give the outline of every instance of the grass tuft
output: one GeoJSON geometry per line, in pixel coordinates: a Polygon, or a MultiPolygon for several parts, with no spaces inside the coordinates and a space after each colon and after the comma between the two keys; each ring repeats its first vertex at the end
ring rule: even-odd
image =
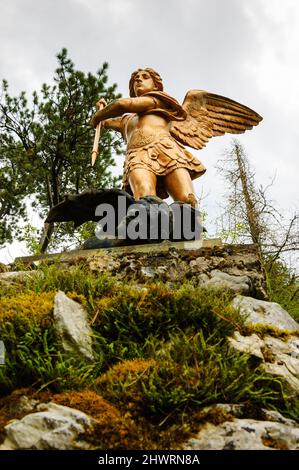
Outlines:
{"type": "MultiPolygon", "coordinates": [[[[174,449],[198,426],[201,408],[218,403],[241,404],[254,411],[263,408],[274,409],[294,419],[299,417],[298,400],[291,396],[282,381],[265,373],[251,356],[234,351],[228,347],[227,339],[236,329],[244,334],[257,333],[262,336],[266,334],[287,338],[289,333],[258,326],[247,328],[244,321],[231,306],[232,294],[225,290],[201,288],[185,281],[175,289],[160,282],[139,285],[116,282],[108,276],[91,272],[86,265],[76,265],[67,269],[58,265],[42,265],[34,276],[0,286],[0,339],[4,341],[6,349],[6,363],[0,366],[0,389],[3,396],[21,387],[29,387],[38,396],[49,397],[58,403],[76,407],[96,418],[98,422],[94,435],[89,437],[96,448],[174,449]],[[61,352],[53,325],[53,297],[59,289],[86,308],[93,331],[94,362],[87,365],[76,357],[61,352]]],[[[226,418],[214,416],[215,423],[226,418]]]]}

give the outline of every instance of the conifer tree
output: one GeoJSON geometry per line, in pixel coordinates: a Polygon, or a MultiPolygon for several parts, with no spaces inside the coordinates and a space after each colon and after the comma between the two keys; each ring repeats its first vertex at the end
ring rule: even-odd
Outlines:
{"type": "MultiPolygon", "coordinates": [[[[76,70],[65,48],[57,55],[58,65],[51,84],[43,84],[40,92],[34,91],[30,101],[24,91],[17,97],[10,97],[8,83],[3,79],[0,112],[0,217],[0,244],[11,240],[18,232],[16,221],[25,218],[25,201],[29,200],[32,207],[44,220],[50,208],[59,203],[67,193],[79,193],[84,190],[116,186],[120,178],[112,177],[111,168],[115,163],[114,157],[122,152],[121,141],[108,131],[102,130],[100,155],[95,166],[91,168],[90,157],[94,134],[94,130],[90,125],[90,119],[95,110],[95,102],[103,96],[108,102],[119,97],[116,91],[116,85],[107,86],[108,78],[107,74],[108,64],[104,63],[95,75],[76,70]]],[[[54,245],[72,236],[73,232],[72,224],[61,224],[53,240],[54,245]]],[[[54,227],[48,226],[43,236],[49,236],[54,227]]]]}

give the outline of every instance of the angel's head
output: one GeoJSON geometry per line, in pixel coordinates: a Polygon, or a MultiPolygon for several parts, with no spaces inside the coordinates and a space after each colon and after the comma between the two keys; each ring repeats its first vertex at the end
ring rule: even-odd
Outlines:
{"type": "Polygon", "coordinates": [[[130,80],[129,85],[130,96],[133,97],[140,96],[144,94],[154,90],[163,91],[163,85],[162,80],[160,76],[156,71],[151,68],[147,68],[143,69],[139,69],[132,73],[130,80]]]}

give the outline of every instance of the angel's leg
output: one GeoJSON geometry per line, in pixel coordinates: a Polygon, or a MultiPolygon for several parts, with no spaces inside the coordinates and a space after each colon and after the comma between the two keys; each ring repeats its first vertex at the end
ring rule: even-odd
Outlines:
{"type": "Polygon", "coordinates": [[[179,168],[174,170],[170,173],[164,177],[165,186],[168,193],[175,201],[180,201],[191,204],[192,208],[197,206],[197,199],[195,193],[190,175],[188,170],[184,168],[179,168]]]}
{"type": "Polygon", "coordinates": [[[129,176],[129,182],[135,199],[139,199],[146,196],[156,196],[156,186],[157,180],[156,175],[152,172],[142,168],[137,168],[139,169],[132,170],[129,176]]]}

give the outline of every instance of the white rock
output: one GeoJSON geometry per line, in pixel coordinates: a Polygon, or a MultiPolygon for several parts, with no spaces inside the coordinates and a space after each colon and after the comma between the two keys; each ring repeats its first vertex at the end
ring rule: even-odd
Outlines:
{"type": "Polygon", "coordinates": [[[92,348],[92,330],[88,324],[87,317],[87,313],[81,305],[69,298],[60,290],[56,295],[54,301],[54,325],[57,335],[61,342],[62,347],[65,352],[82,355],[86,358],[90,360],[94,359],[92,348]]]}
{"type": "Polygon", "coordinates": [[[149,266],[145,266],[147,267],[141,267],[140,272],[141,276],[146,279],[153,279],[157,277],[157,273],[155,269],[149,266]]]}
{"type": "Polygon", "coordinates": [[[254,299],[255,298],[238,295],[233,299],[232,305],[235,309],[239,310],[240,314],[246,317],[246,324],[250,325],[258,323],[263,325],[270,326],[284,330],[294,331],[299,329],[299,324],[277,303],[254,299]]]}
{"type": "Polygon", "coordinates": [[[204,257],[197,257],[196,259],[192,259],[189,264],[191,270],[195,271],[198,269],[203,272],[205,271],[209,271],[210,269],[210,262],[204,257]]]}
{"type": "Polygon", "coordinates": [[[222,288],[226,288],[236,293],[240,293],[245,294],[249,293],[251,284],[251,279],[247,276],[239,276],[231,275],[221,271],[217,270],[213,270],[210,274],[211,276],[210,280],[206,284],[206,286],[217,287],[222,288]]]}
{"type": "Polygon", "coordinates": [[[216,425],[209,423],[205,423],[200,430],[196,437],[189,439],[184,446],[184,450],[264,450],[285,449],[294,450],[299,449],[299,428],[297,424],[290,420],[286,420],[278,413],[268,417],[272,420],[266,421],[260,421],[253,419],[242,419],[236,418],[231,421],[226,421],[220,425],[216,425]],[[276,418],[279,421],[272,421],[276,418]]]}
{"type": "Polygon", "coordinates": [[[255,334],[248,336],[242,336],[239,332],[235,332],[233,337],[228,338],[229,343],[232,347],[240,352],[244,352],[260,358],[263,362],[265,371],[271,374],[284,378],[293,391],[299,394],[299,356],[298,352],[299,348],[299,340],[296,336],[291,336],[285,340],[267,335],[262,339],[255,334]]]}
{"type": "Polygon", "coordinates": [[[255,334],[248,336],[242,336],[237,330],[232,337],[228,338],[230,345],[240,352],[249,354],[257,357],[263,360],[264,358],[261,350],[264,344],[264,342],[255,334]]]}
{"type": "Polygon", "coordinates": [[[73,449],[89,449],[90,445],[81,438],[84,433],[92,431],[95,421],[84,413],[78,410],[52,403],[37,406],[40,411],[35,413],[29,414],[20,420],[15,420],[11,422],[5,427],[6,437],[4,443],[0,446],[0,450],[31,449],[43,450],[48,449],[62,450],[73,449]]]}
{"type": "Polygon", "coordinates": [[[216,426],[210,423],[205,424],[195,438],[189,440],[187,444],[184,446],[184,450],[264,450],[285,449],[294,450],[299,449],[299,428],[269,421],[259,421],[251,419],[236,419],[231,422],[226,422],[220,425],[216,426]]]}
{"type": "Polygon", "coordinates": [[[14,412],[17,414],[22,414],[20,413],[27,414],[31,413],[37,410],[36,409],[36,408],[40,402],[37,400],[29,397],[25,395],[24,395],[19,398],[19,400],[15,403],[14,408],[14,412]]]}
{"type": "Polygon", "coordinates": [[[297,424],[296,421],[290,419],[283,416],[278,412],[273,410],[270,410],[262,409],[265,419],[265,420],[270,421],[274,421],[278,423],[286,424],[290,426],[294,426],[294,427],[298,426],[298,422],[297,424]]]}
{"type": "Polygon", "coordinates": [[[42,271],[10,271],[6,272],[0,273],[0,281],[24,281],[28,279],[40,277],[44,277],[44,275],[42,271]]]}

